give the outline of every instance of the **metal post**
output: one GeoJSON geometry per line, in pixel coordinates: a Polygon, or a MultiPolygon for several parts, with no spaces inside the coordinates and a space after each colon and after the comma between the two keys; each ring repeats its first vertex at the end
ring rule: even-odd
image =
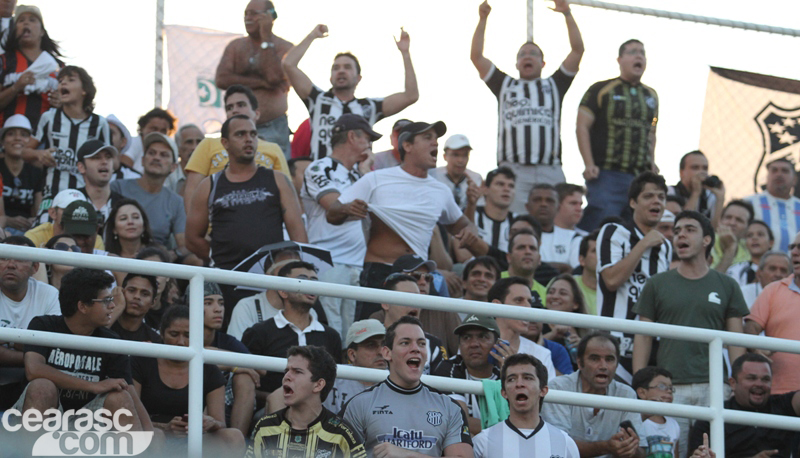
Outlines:
{"type": "Polygon", "coordinates": [[[527,41],[533,42],[533,0],[529,0],[525,3],[527,3],[527,41]]]}
{"type": "Polygon", "coordinates": [[[190,281],[189,289],[190,293],[190,335],[190,347],[195,353],[189,363],[189,410],[188,457],[198,457],[202,456],[203,375],[204,309],[203,301],[204,287],[204,278],[201,274],[197,274],[190,281]]]}
{"type": "Polygon", "coordinates": [[[723,381],[723,342],[718,336],[709,343],[709,394],[710,406],[715,413],[714,417],[710,422],[710,448],[720,457],[725,457],[725,451],[724,418],[723,416],[724,400],[722,387],[718,385],[723,381]]]}
{"type": "Polygon", "coordinates": [[[164,4],[165,0],[157,0],[156,21],[156,38],[155,61],[155,72],[154,89],[155,93],[154,100],[154,107],[162,107],[163,73],[163,50],[164,14],[164,4]]]}

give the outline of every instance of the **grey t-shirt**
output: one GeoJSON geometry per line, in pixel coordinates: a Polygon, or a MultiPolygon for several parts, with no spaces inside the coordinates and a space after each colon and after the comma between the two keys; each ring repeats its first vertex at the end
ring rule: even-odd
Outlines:
{"type": "Polygon", "coordinates": [[[467,419],[462,409],[453,399],[420,383],[416,388],[410,390],[399,387],[388,379],[368,388],[345,404],[340,414],[364,439],[369,458],[373,456],[372,450],[380,443],[389,442],[396,446],[430,456],[442,457],[445,447],[463,442],[472,445],[467,419]]]}
{"type": "Polygon", "coordinates": [[[125,180],[116,180],[111,183],[111,190],[117,192],[125,197],[138,201],[144,209],[147,215],[152,235],[155,241],[167,247],[171,235],[185,233],[186,217],[183,200],[178,194],[164,187],[156,194],[149,193],[140,187],[136,179],[127,179],[125,180]]]}
{"type": "Polygon", "coordinates": [[[323,402],[322,406],[333,412],[339,412],[348,401],[358,394],[370,386],[365,385],[359,381],[340,378],[336,378],[332,388],[327,397],[323,402]]]}
{"type": "MultiPolygon", "coordinates": [[[[647,447],[641,415],[637,413],[602,409],[595,415],[594,408],[544,402],[541,415],[548,423],[566,432],[576,441],[594,442],[607,440],[619,431],[621,422],[630,420],[640,439],[640,447],[647,447]]],[[[571,374],[557,377],[548,383],[548,389],[575,392],[582,392],[582,385],[579,370],[571,374]]],[[[613,380],[607,390],[606,395],[632,399],[637,399],[636,393],[628,386],[613,380]]]]}

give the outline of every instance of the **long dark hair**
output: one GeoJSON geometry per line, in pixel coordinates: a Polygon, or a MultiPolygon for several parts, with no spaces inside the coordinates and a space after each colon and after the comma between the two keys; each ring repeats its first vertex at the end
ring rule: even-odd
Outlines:
{"type": "Polygon", "coordinates": [[[143,224],[143,232],[141,236],[141,242],[143,246],[149,245],[153,240],[149,224],[149,220],[145,211],[139,202],[133,199],[126,198],[119,201],[115,204],[110,212],[109,217],[105,224],[104,233],[104,243],[107,251],[117,255],[121,255],[121,244],[118,238],[114,237],[114,230],[116,217],[121,207],[127,205],[133,205],[139,210],[142,216],[143,224]]]}
{"type": "MultiPolygon", "coordinates": [[[[41,49],[50,53],[62,67],[65,64],[58,58],[63,56],[60,50],[58,43],[50,38],[48,33],[44,26],[42,20],[41,22],[43,34],[40,45],[41,49]]],[[[5,49],[8,54],[12,54],[19,49],[19,41],[15,29],[15,20],[12,20],[9,25],[9,31],[7,43],[5,49]]]]}

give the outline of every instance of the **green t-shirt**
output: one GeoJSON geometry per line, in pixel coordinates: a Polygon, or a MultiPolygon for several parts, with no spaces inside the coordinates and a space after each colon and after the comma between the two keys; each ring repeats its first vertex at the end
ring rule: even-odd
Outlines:
{"type": "Polygon", "coordinates": [[[587,310],[587,314],[594,316],[597,315],[597,293],[596,289],[592,289],[585,285],[582,279],[582,275],[575,275],[573,276],[577,283],[583,295],[587,310]]]}
{"type": "MultiPolygon", "coordinates": [[[[534,279],[531,289],[534,294],[534,300],[537,293],[541,301],[542,305],[546,305],[546,287],[534,279]]],[[[508,271],[501,272],[501,278],[505,278],[509,277],[508,271]]]]}
{"type": "MultiPolygon", "coordinates": [[[[674,269],[654,276],[646,282],[639,299],[633,309],[635,313],[659,323],[686,326],[716,330],[726,330],[726,319],[733,317],[743,317],[749,313],[739,286],[733,278],[711,269],[703,278],[694,280],[685,278],[674,269]]],[[[709,383],[708,344],[662,338],[658,346],[657,357],[658,365],[672,372],[673,384],[709,383]]]]}

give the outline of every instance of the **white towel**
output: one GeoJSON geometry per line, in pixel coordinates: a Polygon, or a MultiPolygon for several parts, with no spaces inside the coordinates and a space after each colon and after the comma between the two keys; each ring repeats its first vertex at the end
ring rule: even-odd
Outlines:
{"type": "MultiPolygon", "coordinates": [[[[30,65],[26,71],[32,72],[35,77],[35,83],[28,85],[24,88],[24,92],[27,96],[32,93],[45,93],[56,89],[58,85],[58,80],[50,75],[59,70],[59,65],[55,58],[50,53],[43,51],[35,61],[30,65]]],[[[5,87],[12,85],[19,79],[22,73],[12,73],[5,76],[4,83],[5,87]]]]}

